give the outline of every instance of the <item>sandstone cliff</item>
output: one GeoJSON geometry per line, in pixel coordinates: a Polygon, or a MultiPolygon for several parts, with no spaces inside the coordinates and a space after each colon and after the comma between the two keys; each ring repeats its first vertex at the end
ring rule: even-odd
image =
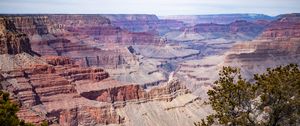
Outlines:
{"type": "MultiPolygon", "coordinates": [[[[76,15],[58,14],[56,15],[1,15],[1,18],[8,20],[15,24],[16,28],[15,29],[28,35],[29,40],[21,40],[25,42],[30,40],[32,50],[42,55],[55,55],[71,57],[77,63],[82,66],[91,66],[114,67],[118,67],[132,61],[133,57],[130,55],[122,53],[125,48],[120,51],[118,49],[110,48],[116,46],[139,45],[160,45],[164,43],[156,33],[150,32],[134,32],[123,29],[113,25],[110,20],[102,15],[76,15]]],[[[152,18],[147,17],[139,19],[135,18],[129,20],[132,20],[146,22],[152,18]]]]}
{"type": "MultiPolygon", "coordinates": [[[[218,78],[218,72],[225,66],[239,67],[244,78],[248,79],[252,79],[254,74],[265,72],[266,68],[279,66],[280,65],[286,65],[292,63],[300,64],[300,38],[297,34],[297,31],[299,31],[299,23],[300,19],[298,14],[289,14],[283,15],[279,19],[266,24],[264,22],[260,22],[267,26],[257,38],[250,41],[244,41],[234,44],[229,50],[222,54],[216,55],[210,55],[198,60],[193,60],[182,62],[176,72],[179,77],[187,83],[187,88],[191,90],[194,93],[204,98],[208,96],[204,93],[211,88],[211,84],[218,78]]],[[[217,29],[221,31],[224,29],[217,29]]]]}
{"type": "Polygon", "coordinates": [[[261,39],[266,39],[281,40],[285,40],[293,38],[299,38],[300,36],[300,30],[299,32],[300,26],[300,14],[294,13],[296,14],[292,14],[280,15],[278,19],[274,21],[273,21],[268,25],[266,30],[261,34],[261,39]]]}
{"type": "Polygon", "coordinates": [[[263,24],[259,24],[248,22],[244,20],[239,20],[228,24],[198,24],[188,29],[188,31],[192,31],[198,33],[219,33],[220,35],[233,34],[241,34],[248,37],[253,38],[260,34],[264,29],[265,26],[263,24]]]}
{"type": "Polygon", "coordinates": [[[0,18],[0,54],[16,54],[24,52],[31,54],[33,54],[33,52],[30,45],[29,40],[26,35],[20,32],[18,32],[14,24],[9,20],[2,18],[0,18]]]}
{"type": "MultiPolygon", "coordinates": [[[[181,82],[176,79],[172,79],[164,85],[148,89],[142,85],[130,83],[121,83],[110,78],[108,73],[101,68],[87,67],[81,67],[75,64],[77,60],[73,60],[67,57],[57,56],[38,56],[34,54],[28,55],[31,51],[29,40],[26,35],[16,30],[12,22],[9,26],[6,22],[1,25],[1,33],[12,34],[12,36],[18,36],[20,33],[28,43],[23,46],[18,46],[11,48],[12,52],[4,50],[0,55],[0,83],[2,88],[10,93],[12,98],[16,100],[20,105],[21,109],[17,114],[19,118],[23,119],[27,122],[38,124],[45,120],[52,125],[69,125],[74,126],[78,125],[115,124],[125,124],[130,122],[129,117],[117,111],[124,109],[128,105],[132,105],[158,101],[162,101],[169,104],[164,113],[171,109],[177,109],[183,106],[176,106],[179,102],[169,103],[179,96],[186,95],[191,99],[180,103],[184,105],[190,104],[198,100],[192,96],[187,95],[189,92],[181,82]]],[[[10,42],[11,45],[23,45],[18,40],[10,41],[1,41],[1,45],[9,45],[4,43],[10,42]]],[[[74,51],[81,48],[61,49],[66,47],[56,44],[58,50],[69,50],[66,52],[74,51]]],[[[192,120],[187,121],[192,123],[192,120]]],[[[102,61],[103,59],[97,59],[102,61]]]]}

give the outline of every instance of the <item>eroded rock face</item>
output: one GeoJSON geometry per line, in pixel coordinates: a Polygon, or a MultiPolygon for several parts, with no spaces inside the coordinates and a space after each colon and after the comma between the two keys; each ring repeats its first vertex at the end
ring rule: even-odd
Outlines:
{"type": "MultiPolygon", "coordinates": [[[[2,18],[9,20],[16,24],[16,29],[23,32],[28,35],[33,50],[42,55],[51,55],[66,56],[72,58],[76,64],[83,66],[117,67],[125,65],[132,61],[133,56],[127,53],[126,45],[160,45],[164,43],[155,32],[134,32],[114,26],[108,18],[106,18],[102,15],[1,15],[2,18]],[[113,47],[118,46],[124,47],[125,48],[120,50],[113,47]]],[[[131,21],[133,20],[145,22],[152,19],[147,16],[143,18],[136,16],[142,19],[125,19],[131,21]]]]}
{"type": "Polygon", "coordinates": [[[0,18],[0,54],[16,54],[24,52],[31,54],[33,53],[30,45],[29,40],[26,35],[22,33],[17,31],[13,23],[9,20],[2,18],[0,18]]]}
{"type": "Polygon", "coordinates": [[[261,39],[265,39],[282,40],[286,40],[292,38],[299,38],[300,36],[300,14],[288,14],[286,15],[281,15],[279,19],[274,21],[269,24],[267,28],[261,35],[261,39]]]}
{"type": "Polygon", "coordinates": [[[124,122],[124,118],[118,115],[114,109],[114,108],[107,106],[103,106],[105,107],[86,107],[74,108],[69,110],[65,110],[61,112],[60,113],[59,120],[60,120],[59,124],[62,125],[68,125],[72,126],[83,125],[87,126],[90,125],[102,124],[106,125],[111,124],[121,124],[124,122]]]}
{"type": "Polygon", "coordinates": [[[5,52],[5,54],[1,55],[0,80],[1,87],[12,95],[12,98],[19,102],[21,109],[17,114],[19,118],[31,123],[38,124],[46,120],[51,124],[68,125],[74,126],[77,125],[115,124],[121,124],[125,122],[126,118],[122,117],[117,113],[116,108],[122,108],[128,103],[133,103],[133,104],[151,101],[171,101],[179,95],[187,94],[189,92],[177,81],[171,81],[164,86],[151,89],[147,92],[143,86],[134,84],[122,84],[116,81],[109,81],[109,74],[102,69],[98,68],[84,68],[77,65],[70,58],[58,56],[44,56],[40,57],[33,55],[29,55],[25,52],[18,54],[9,54],[9,52],[5,52]]]}
{"type": "Polygon", "coordinates": [[[255,37],[261,33],[264,29],[264,24],[259,24],[248,22],[244,20],[240,20],[227,24],[200,24],[196,25],[190,29],[188,29],[197,33],[209,33],[207,32],[215,33],[228,34],[226,33],[237,34],[243,34],[246,36],[255,37]]]}
{"type": "MultiPolygon", "coordinates": [[[[54,41],[56,39],[62,37],[78,35],[81,36],[87,35],[94,38],[99,40],[100,43],[109,43],[130,44],[135,43],[133,44],[153,43],[158,42],[159,38],[152,33],[144,32],[130,32],[114,26],[112,25],[110,20],[100,15],[4,15],[1,17],[11,20],[16,24],[16,28],[20,31],[24,32],[25,34],[29,35],[33,43],[36,41],[40,41],[39,44],[41,44],[46,41],[50,40],[54,41]]],[[[147,21],[147,19],[143,21],[147,21]]]]}
{"type": "MultiPolygon", "coordinates": [[[[40,123],[41,120],[48,120],[52,116],[56,118],[61,114],[54,111],[48,111],[44,108],[35,112],[30,111],[30,108],[33,108],[37,106],[50,105],[55,104],[62,100],[74,100],[81,97],[78,95],[74,85],[72,84],[76,81],[88,80],[91,82],[100,81],[109,77],[108,73],[107,73],[101,69],[81,68],[79,66],[72,64],[70,60],[64,57],[43,57],[49,65],[32,65],[32,67],[20,69],[18,69],[11,71],[2,72],[4,79],[2,79],[1,84],[4,85],[9,92],[13,93],[13,96],[20,102],[22,111],[20,111],[19,117],[33,123],[40,123]],[[42,119],[37,119],[42,117],[42,119]],[[50,116],[46,116],[49,114],[50,116]]],[[[60,108],[63,110],[65,108],[60,108]]],[[[50,107],[48,110],[52,108],[50,107]]],[[[74,107],[70,107],[74,109],[74,107]]]]}
{"type": "Polygon", "coordinates": [[[118,124],[124,122],[124,118],[120,116],[116,113],[115,109],[124,107],[127,103],[140,103],[152,101],[171,101],[178,96],[189,93],[189,91],[176,80],[171,81],[164,86],[151,89],[152,90],[147,91],[140,85],[127,84],[123,85],[116,81],[105,83],[105,81],[110,75],[101,69],[91,68],[82,68],[74,64],[65,57],[55,57],[41,57],[50,65],[32,65],[28,68],[2,72],[1,84],[6,87],[5,89],[13,94],[13,97],[18,100],[21,106],[21,111],[17,114],[20,118],[36,124],[40,123],[44,120],[48,120],[52,124],[57,123],[61,125],[84,125],[107,124],[118,124]]]}
{"type": "Polygon", "coordinates": [[[286,65],[291,63],[300,64],[300,52],[299,54],[300,46],[300,37],[297,37],[296,34],[290,36],[289,34],[271,37],[266,34],[273,32],[271,29],[275,30],[274,32],[280,33],[284,33],[286,31],[293,33],[298,30],[298,26],[294,26],[300,21],[300,19],[294,14],[283,16],[279,19],[270,23],[265,30],[263,30],[261,35],[259,35],[256,39],[249,41],[245,41],[234,44],[229,50],[222,54],[218,55],[214,55],[208,56],[198,60],[192,60],[181,63],[176,74],[183,80],[187,83],[187,88],[191,90],[195,94],[203,98],[207,97],[206,91],[212,88],[211,87],[214,81],[218,79],[218,73],[222,68],[224,66],[228,66],[241,68],[241,73],[243,77],[251,81],[253,80],[253,74],[260,74],[266,71],[267,68],[272,68],[276,67],[280,65],[286,65]],[[288,21],[284,23],[281,22],[284,20],[288,21]]]}
{"type": "MultiPolygon", "coordinates": [[[[116,107],[120,106],[126,105],[126,102],[131,102],[138,103],[156,100],[168,101],[172,101],[173,99],[179,95],[186,94],[190,92],[184,86],[180,84],[179,80],[172,80],[171,82],[167,82],[165,86],[157,87],[154,88],[149,91],[145,91],[142,86],[138,85],[121,85],[105,88],[96,89],[90,90],[81,91],[80,95],[89,99],[104,102],[115,103],[116,107]]],[[[80,87],[84,87],[84,84],[81,86],[80,87]]]]}
{"type": "Polygon", "coordinates": [[[235,45],[232,49],[232,51],[236,54],[232,54],[228,56],[228,60],[230,61],[235,58],[239,59],[244,62],[247,61],[251,61],[251,59],[256,60],[262,60],[264,61],[268,59],[272,59],[276,60],[282,57],[289,57],[287,56],[293,57],[297,59],[299,52],[300,42],[299,44],[300,33],[298,36],[298,31],[300,31],[300,15],[298,14],[291,14],[287,15],[282,15],[278,20],[271,22],[266,30],[264,30],[260,37],[258,39],[248,43],[243,43],[235,45]]]}

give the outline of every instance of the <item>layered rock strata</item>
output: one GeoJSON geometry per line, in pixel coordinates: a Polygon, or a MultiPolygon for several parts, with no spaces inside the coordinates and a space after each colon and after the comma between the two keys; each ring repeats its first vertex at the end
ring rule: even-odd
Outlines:
{"type": "Polygon", "coordinates": [[[13,22],[4,18],[0,18],[0,54],[15,54],[25,52],[31,54],[33,54],[32,50],[31,52],[31,47],[29,41],[29,40],[26,35],[26,34],[19,32],[17,30],[13,23],[13,22]]]}
{"type": "MultiPolygon", "coordinates": [[[[125,65],[132,61],[133,57],[123,52],[127,50],[126,48],[122,49],[111,48],[111,47],[129,45],[160,45],[165,43],[156,33],[150,32],[134,32],[123,29],[113,25],[110,20],[102,15],[67,15],[61,14],[63,15],[1,15],[2,18],[15,24],[15,29],[28,35],[32,48],[36,52],[42,55],[55,55],[71,57],[75,62],[82,66],[92,66],[113,67],[117,67],[125,65]]],[[[134,19],[136,20],[145,22],[150,19],[134,19]]],[[[27,40],[21,43],[26,43],[27,40]]]]}
{"type": "Polygon", "coordinates": [[[160,18],[165,19],[170,19],[182,21],[191,25],[193,25],[203,23],[209,23],[224,24],[228,24],[234,22],[238,20],[244,20],[252,22],[254,22],[258,20],[272,20],[275,18],[266,15],[260,14],[220,14],[216,15],[181,15],[175,16],[177,15],[171,16],[163,16],[160,18]]]}

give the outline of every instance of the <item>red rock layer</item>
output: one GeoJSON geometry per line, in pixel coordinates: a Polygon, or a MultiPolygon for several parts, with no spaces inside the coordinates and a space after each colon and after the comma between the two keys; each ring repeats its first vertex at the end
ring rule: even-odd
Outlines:
{"type": "MultiPolygon", "coordinates": [[[[15,97],[20,103],[22,107],[22,111],[18,114],[20,118],[30,122],[36,123],[40,123],[41,120],[45,120],[46,115],[40,114],[29,109],[32,107],[44,104],[51,104],[61,100],[66,100],[68,99],[61,98],[57,99],[56,97],[60,95],[64,95],[69,96],[72,98],[80,97],[77,92],[72,82],[84,80],[89,80],[90,82],[99,81],[109,77],[108,73],[101,69],[87,68],[82,68],[75,65],[68,58],[64,57],[51,57],[44,57],[45,61],[52,65],[33,65],[29,68],[19,69],[2,73],[3,77],[2,82],[6,84],[6,89],[10,92],[12,92],[15,97]]],[[[50,115],[53,112],[49,112],[50,115]]]]}
{"type": "Polygon", "coordinates": [[[181,94],[185,94],[189,92],[185,87],[185,86],[181,85],[179,81],[177,80],[172,80],[172,81],[166,84],[165,86],[159,87],[154,88],[148,91],[146,91],[139,85],[123,85],[111,86],[107,88],[103,88],[91,90],[88,90],[80,93],[80,95],[86,98],[93,100],[104,102],[113,103],[116,107],[120,107],[124,106],[128,102],[132,102],[137,103],[150,101],[155,100],[171,101],[177,96],[181,94]]]}
{"type": "Polygon", "coordinates": [[[15,25],[17,30],[21,31],[28,35],[33,50],[42,55],[52,55],[67,56],[73,59],[74,61],[82,66],[99,66],[118,67],[118,66],[126,63],[125,58],[129,56],[117,50],[107,50],[99,49],[104,45],[150,45],[157,45],[164,44],[156,33],[150,32],[133,32],[119,28],[111,24],[110,20],[100,15],[1,15],[2,18],[11,20],[15,25]]]}
{"type": "Polygon", "coordinates": [[[286,15],[281,15],[279,19],[274,21],[269,24],[267,28],[261,35],[261,39],[269,39],[282,40],[286,40],[292,38],[299,38],[300,36],[300,14],[288,14],[286,15]]]}
{"type": "Polygon", "coordinates": [[[109,124],[121,124],[124,122],[124,118],[120,117],[113,108],[105,106],[106,107],[88,107],[76,108],[68,110],[65,110],[60,113],[59,120],[60,120],[59,124],[64,126],[67,125],[73,126],[84,125],[89,125],[104,124],[108,125],[109,124]]]}
{"type": "Polygon", "coordinates": [[[31,54],[33,53],[30,46],[29,40],[26,35],[17,31],[13,23],[13,22],[3,18],[0,18],[0,54],[16,54],[24,52],[31,54]]]}
{"type": "Polygon", "coordinates": [[[232,62],[236,59],[245,63],[253,62],[264,61],[270,60],[270,64],[276,64],[283,61],[279,59],[287,59],[286,62],[295,63],[299,63],[299,61],[292,61],[298,59],[299,59],[300,49],[300,42],[299,44],[300,36],[300,14],[289,14],[287,15],[282,15],[281,18],[270,23],[265,30],[264,30],[259,38],[250,42],[246,43],[241,43],[236,45],[231,49],[234,53],[228,56],[226,62],[232,62]]]}
{"type": "Polygon", "coordinates": [[[71,60],[65,57],[48,56],[40,58],[50,65],[33,64],[29,67],[21,69],[17,69],[1,73],[1,84],[5,86],[5,90],[9,91],[13,96],[21,104],[21,110],[18,114],[19,118],[24,119],[25,121],[37,124],[41,123],[43,120],[47,120],[50,124],[69,125],[73,126],[78,125],[112,124],[119,124],[124,122],[124,118],[118,115],[115,110],[118,107],[122,107],[129,102],[138,103],[156,100],[170,101],[179,95],[188,93],[188,90],[180,84],[178,80],[173,80],[166,85],[161,87],[154,88],[148,91],[144,90],[140,85],[124,84],[109,82],[105,84],[101,82],[110,76],[103,69],[89,68],[83,68],[73,64],[71,60]]]}
{"type": "Polygon", "coordinates": [[[199,33],[205,33],[209,32],[214,33],[220,33],[224,34],[226,33],[237,34],[235,33],[245,34],[245,35],[254,37],[260,34],[264,28],[265,27],[264,24],[258,24],[240,20],[241,21],[236,21],[229,24],[216,24],[210,23],[212,24],[198,24],[188,29],[188,31],[199,33]]]}
{"type": "Polygon", "coordinates": [[[80,36],[85,35],[92,36],[99,39],[101,43],[108,43],[131,44],[155,44],[159,42],[159,37],[152,33],[144,32],[130,32],[116,27],[111,24],[110,20],[100,15],[3,15],[2,17],[13,21],[16,25],[17,29],[31,36],[32,41],[43,41],[40,44],[48,40],[55,40],[55,38],[44,35],[50,35],[59,36],[63,38],[66,36],[75,36],[79,35],[80,36]],[[38,36],[32,36],[37,35],[41,37],[35,38],[38,36]]]}

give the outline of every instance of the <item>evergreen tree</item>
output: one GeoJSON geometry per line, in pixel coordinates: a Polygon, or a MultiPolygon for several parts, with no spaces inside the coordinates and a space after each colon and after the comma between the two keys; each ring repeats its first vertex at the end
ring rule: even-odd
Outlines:
{"type": "MultiPolygon", "coordinates": [[[[25,123],[24,120],[19,120],[16,114],[19,110],[19,108],[16,104],[12,103],[9,99],[9,93],[4,92],[0,90],[0,126],[34,126],[33,124],[29,123],[25,123]]],[[[46,126],[49,124],[46,122],[44,122],[40,125],[42,126],[46,126]]]]}
{"type": "Polygon", "coordinates": [[[266,73],[260,75],[256,74],[254,77],[255,82],[251,83],[243,79],[238,68],[227,67],[223,67],[219,74],[220,76],[218,80],[214,84],[213,89],[208,91],[209,100],[208,104],[210,104],[215,112],[214,114],[208,116],[206,120],[202,119],[201,122],[193,123],[197,126],[207,126],[215,124],[238,126],[236,125],[247,126],[257,126],[255,125],[264,126],[291,125],[300,125],[300,72],[298,66],[295,64],[291,64],[283,67],[281,66],[274,69],[267,69],[266,73]]]}

